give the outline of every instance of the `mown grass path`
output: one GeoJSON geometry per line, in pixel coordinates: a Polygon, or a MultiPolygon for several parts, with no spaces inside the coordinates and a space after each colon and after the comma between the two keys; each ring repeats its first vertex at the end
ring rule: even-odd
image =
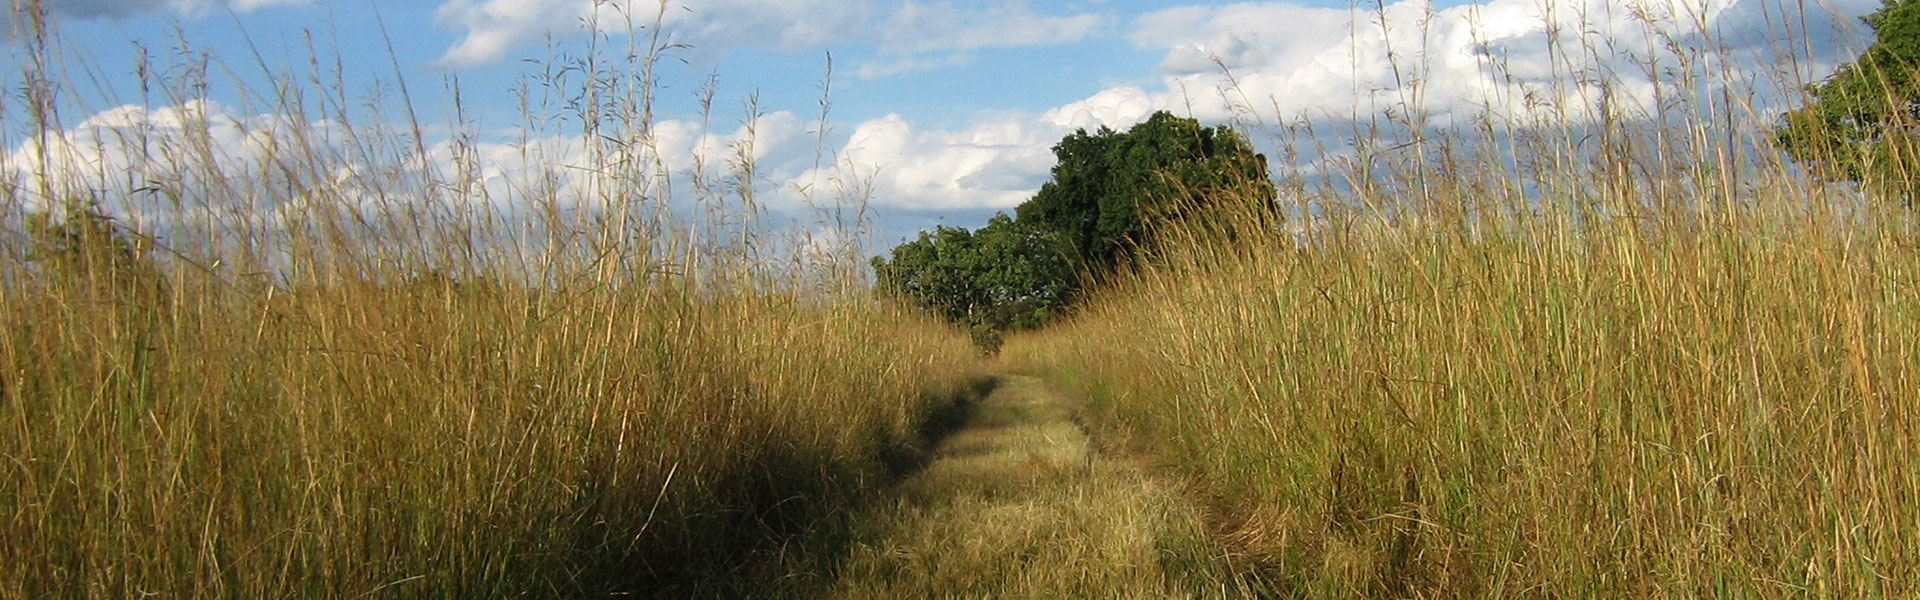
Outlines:
{"type": "Polygon", "coordinates": [[[942,441],[934,461],[902,483],[898,499],[884,504],[859,524],[855,542],[830,591],[835,598],[1093,597],[1098,598],[1207,596],[1215,576],[1200,515],[1166,486],[1137,465],[1098,453],[1083,428],[1074,422],[1071,404],[1031,377],[1006,375],[992,392],[976,403],[966,425],[942,441]]]}

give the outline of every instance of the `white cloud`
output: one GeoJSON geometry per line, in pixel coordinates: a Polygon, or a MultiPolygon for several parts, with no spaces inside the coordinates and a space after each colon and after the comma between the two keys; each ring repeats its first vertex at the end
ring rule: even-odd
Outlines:
{"type": "MultiPolygon", "coordinates": [[[[310,121],[283,115],[250,115],[204,100],[163,107],[122,106],[102,111],[46,138],[31,137],[0,154],[0,184],[27,209],[43,210],[74,199],[93,199],[104,209],[148,231],[178,232],[186,221],[214,214],[222,227],[244,226],[273,232],[291,215],[316,204],[363,212],[368,222],[403,218],[411,212],[391,210],[392,203],[441,202],[440,208],[466,205],[516,223],[549,206],[567,212],[594,209],[610,201],[631,199],[636,182],[650,180],[648,193],[668,194],[667,181],[686,181],[666,197],[646,197],[647,204],[682,207],[701,191],[690,181],[719,186],[747,184],[727,179],[746,156],[762,175],[752,185],[773,188],[812,167],[810,125],[789,111],[770,113],[726,131],[705,131],[697,122],[658,122],[652,147],[627,152],[610,145],[596,158],[585,138],[575,134],[530,132],[518,140],[429,140],[426,157],[413,155],[403,135],[374,123],[349,128],[331,121],[310,121]]],[[[729,188],[703,192],[726,197],[729,188]]]]}
{"type": "MultiPolygon", "coordinates": [[[[1664,69],[1679,68],[1669,42],[1701,61],[1692,67],[1703,72],[1723,65],[1736,73],[1773,68],[1775,53],[1740,53],[1738,48],[1780,38],[1780,0],[1653,0],[1632,4],[1595,0],[1573,0],[1550,12],[1537,0],[1499,0],[1438,10],[1423,0],[1401,0],[1377,11],[1317,8],[1291,3],[1257,3],[1166,9],[1137,18],[1129,39],[1138,46],[1165,50],[1160,86],[1118,85],[1036,115],[984,121],[957,131],[924,130],[895,115],[860,124],[842,155],[873,178],[876,202],[884,206],[945,211],[1013,207],[1036,192],[1054,161],[1049,149],[1062,135],[1075,129],[1126,128],[1161,109],[1215,123],[1253,115],[1270,122],[1351,123],[1409,103],[1425,107],[1441,125],[1454,116],[1488,110],[1519,119],[1553,101],[1570,108],[1574,119],[1593,109],[1598,94],[1589,84],[1597,76],[1614,78],[1614,102],[1650,104],[1653,91],[1635,61],[1658,60],[1664,69]],[[1562,34],[1559,47],[1547,44],[1550,27],[1562,34]]],[[[1807,68],[1821,72],[1851,55],[1839,49],[1854,16],[1873,10],[1872,0],[1846,0],[1826,13],[1808,15],[1812,44],[1824,46],[1807,68]]],[[[1338,125],[1319,135],[1338,135],[1338,125]]]]}
{"type": "Polygon", "coordinates": [[[1042,116],[1042,121],[1064,129],[1082,129],[1095,130],[1100,127],[1121,128],[1144,120],[1155,111],[1166,108],[1167,94],[1153,94],[1135,86],[1122,86],[1106,89],[1088,98],[1070,103],[1049,111],[1042,116]]]}
{"type": "MultiPolygon", "coordinates": [[[[1776,0],[1575,0],[1548,4],[1533,0],[1500,0],[1436,9],[1425,0],[1400,0],[1375,9],[1326,9],[1285,2],[1170,8],[1137,18],[1130,38],[1138,47],[1163,49],[1164,91],[1110,90],[1059,110],[1099,116],[1103,106],[1113,116],[1092,119],[1103,123],[1124,122],[1142,110],[1113,106],[1114,95],[1127,96],[1128,107],[1143,103],[1216,121],[1251,111],[1281,120],[1378,113],[1405,105],[1420,106],[1444,122],[1449,115],[1486,109],[1512,116],[1553,106],[1591,112],[1600,94],[1593,81],[1608,79],[1613,103],[1651,104],[1655,86],[1641,71],[1648,63],[1669,71],[1682,68],[1678,55],[1688,55],[1696,72],[1704,72],[1732,59],[1731,70],[1758,74],[1774,67],[1772,53],[1738,53],[1740,48],[1784,38],[1786,27],[1801,24],[1792,4],[1776,0]]],[[[1873,0],[1843,0],[1828,6],[1807,6],[1810,40],[1818,55],[1807,67],[1823,71],[1849,55],[1840,30],[1853,29],[1850,16],[1872,11],[1873,0]]]]}
{"type": "MultiPolygon", "coordinates": [[[[895,114],[858,124],[840,153],[842,177],[853,177],[871,185],[871,201],[875,206],[921,210],[944,210],[978,208],[1011,209],[1035,193],[1053,164],[1050,147],[1064,132],[1060,129],[1017,118],[988,119],[961,131],[922,131],[895,114]]],[[[795,181],[821,179],[824,175],[811,171],[795,181]]]]}
{"type": "MultiPolygon", "coordinates": [[[[813,49],[832,44],[869,44],[879,49],[881,56],[858,70],[865,76],[883,76],[908,70],[955,64],[954,54],[984,48],[1052,44],[1080,40],[1093,32],[1103,21],[1096,15],[1054,16],[1036,13],[1023,2],[1000,2],[987,5],[851,0],[670,0],[660,20],[672,40],[706,52],[746,47],[791,51],[813,49]]],[[[442,26],[466,32],[435,64],[454,68],[490,64],[550,37],[557,39],[580,35],[587,16],[598,16],[601,31],[619,33],[653,24],[656,14],[648,1],[629,8],[623,3],[601,3],[596,15],[594,0],[447,0],[436,9],[436,20],[442,26]]]]}
{"type": "Polygon", "coordinates": [[[354,202],[364,199],[353,196],[370,177],[386,177],[393,168],[345,160],[341,144],[349,137],[347,130],[330,121],[307,121],[272,115],[246,116],[205,100],[164,107],[121,106],[103,111],[42,140],[36,136],[0,153],[0,183],[27,209],[44,209],[75,200],[91,201],[143,230],[168,234],[217,214],[220,227],[272,228],[283,217],[279,209],[288,201],[301,199],[320,182],[331,182],[334,198],[354,202]]]}
{"type": "Polygon", "coordinates": [[[437,65],[456,68],[496,62],[504,58],[509,51],[535,43],[546,37],[570,35],[581,28],[586,17],[595,14],[590,2],[556,2],[552,0],[449,0],[435,10],[435,22],[467,30],[465,36],[436,61],[437,65]]]}
{"type": "MultiPolygon", "coordinates": [[[[921,212],[1013,208],[1037,191],[1054,162],[1050,147],[1073,129],[1125,128],[1162,109],[1218,123],[1252,111],[1273,121],[1369,118],[1402,101],[1417,101],[1440,117],[1484,108],[1516,115],[1554,90],[1568,97],[1543,99],[1576,104],[1590,101],[1578,79],[1596,74],[1619,74],[1621,100],[1644,101],[1651,90],[1631,85],[1636,61],[1654,57],[1672,67],[1666,44],[1728,44],[1737,52],[1706,55],[1694,68],[1760,73],[1775,67],[1766,47],[1778,28],[1801,25],[1797,15],[1781,18],[1782,0],[1654,0],[1635,6],[1595,0],[1570,0],[1548,14],[1536,0],[1503,0],[1436,10],[1422,0],[1401,0],[1379,13],[1272,3],[1167,9],[1134,20],[1131,42],[1165,52],[1160,83],[1117,85],[1042,113],[981,116],[963,128],[929,129],[892,114],[849,127],[846,139],[817,149],[814,123],[787,111],[768,113],[747,125],[662,120],[651,129],[659,166],[674,177],[676,194],[688,194],[693,171],[723,172],[740,149],[754,158],[763,201],[778,210],[797,211],[807,195],[832,199],[835,188],[868,198],[876,207],[921,212]],[[1589,47],[1609,49],[1595,55],[1567,51],[1589,47]],[[1549,28],[1560,31],[1560,46],[1550,45],[1549,28]]],[[[884,61],[862,67],[870,77],[964,60],[967,52],[995,44],[1042,43],[1045,30],[1085,36],[1097,22],[1067,18],[1052,22],[1015,3],[977,8],[914,4],[880,10],[878,2],[807,0],[711,0],[696,10],[670,6],[669,25],[686,40],[735,40],[775,48],[797,48],[857,39],[882,47],[884,61]],[[1010,32],[1002,38],[981,34],[995,27],[1010,32]]],[[[165,161],[195,156],[184,151],[116,149],[110,140],[186,138],[205,130],[204,145],[234,174],[269,173],[259,162],[302,127],[324,140],[341,134],[331,125],[235,115],[215,104],[156,109],[123,107],[98,114],[61,136],[61,146],[45,153],[30,144],[9,151],[5,165],[19,186],[34,183],[27,167],[47,155],[75,190],[144,185],[139,180],[167,172],[165,161]]],[[[528,197],[588,197],[577,184],[587,171],[583,139],[565,135],[537,135],[525,142],[486,142],[470,148],[485,194],[504,211],[528,197]]],[[[489,61],[588,16],[585,1],[533,3],[511,0],[452,0],[439,7],[442,22],[469,29],[469,36],[449,51],[448,61],[489,61]]],[[[1803,68],[1819,71],[1846,57],[1834,29],[1852,24],[1848,17],[1809,15],[1811,45],[1825,52],[1803,68]]],[[[342,156],[331,167],[339,178],[370,177],[402,167],[361,164],[342,156]]],[[[1852,16],[1873,10],[1873,0],[1846,0],[1835,8],[1852,16]]],[[[436,165],[456,163],[452,143],[433,150],[436,165]]]]}
{"type": "Polygon", "coordinates": [[[223,8],[230,8],[237,12],[248,12],[269,7],[285,5],[305,5],[310,4],[312,0],[168,0],[169,7],[180,13],[197,15],[223,8]]]}
{"type": "MultiPolygon", "coordinates": [[[[277,233],[312,206],[358,211],[371,224],[413,213],[394,210],[391,203],[439,202],[438,208],[468,207],[509,223],[533,223],[550,207],[570,215],[629,198],[636,178],[651,181],[645,204],[697,215],[702,201],[736,215],[739,186],[752,185],[761,207],[804,221],[809,209],[853,200],[881,210],[917,212],[1012,208],[1036,192],[1053,163],[1049,148],[1066,130],[1018,115],[987,118],[959,131],[923,130],[894,114],[856,124],[844,141],[819,149],[814,122],[785,110],[761,115],[751,121],[709,125],[683,120],[662,120],[651,127],[652,143],[594,158],[587,139],[574,134],[529,132],[515,140],[430,140],[425,157],[411,156],[404,141],[384,140],[378,124],[352,127],[274,115],[247,115],[208,100],[167,107],[122,106],[98,113],[40,143],[31,139],[0,154],[0,182],[32,209],[43,209],[76,195],[101,200],[103,208],[143,229],[176,238],[199,215],[217,215],[221,228],[246,227],[256,232],[277,233]],[[754,161],[753,180],[741,180],[743,156],[754,161]]],[[[541,233],[514,229],[522,244],[541,233]]]]}
{"type": "Polygon", "coordinates": [[[1345,9],[1315,8],[1292,4],[1235,4],[1221,7],[1184,7],[1168,9],[1144,15],[1136,20],[1130,39],[1138,46],[1145,48],[1168,48],[1169,52],[1161,67],[1166,73],[1180,75],[1216,71],[1215,56],[1231,69],[1264,68],[1274,64],[1303,63],[1346,38],[1353,23],[1353,13],[1345,9]]]}

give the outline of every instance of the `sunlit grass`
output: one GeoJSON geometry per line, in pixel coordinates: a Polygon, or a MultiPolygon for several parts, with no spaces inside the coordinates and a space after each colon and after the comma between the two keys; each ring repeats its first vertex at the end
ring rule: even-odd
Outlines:
{"type": "Polygon", "coordinates": [[[1199,511],[1164,480],[1124,457],[1104,452],[1072,418],[1074,405],[1031,377],[1006,376],[992,393],[973,405],[968,424],[941,442],[938,458],[899,486],[899,499],[862,518],[831,595],[836,598],[965,597],[1211,598],[1244,596],[1214,563],[1199,511]]]}
{"type": "Polygon", "coordinates": [[[1153,262],[1116,282],[1067,324],[1007,340],[1009,363],[1052,376],[1089,395],[1094,421],[1131,439],[1215,501],[1216,538],[1236,570],[1266,589],[1288,597],[1906,597],[1920,591],[1915,413],[1920,391],[1920,301],[1913,215],[1896,201],[1813,181],[1765,145],[1765,111],[1690,92],[1698,82],[1655,79],[1672,100],[1647,112],[1529,121],[1488,114],[1443,128],[1420,121],[1418,105],[1378,122],[1377,137],[1343,140],[1349,160],[1280,175],[1297,208],[1284,215],[1246,211],[1165,232],[1153,262]]]}
{"type": "Polygon", "coordinates": [[[1009,343],[1017,361],[1080,378],[1101,403],[1100,415],[1123,425],[1222,498],[1231,525],[1223,538],[1277,588],[1317,596],[1427,594],[1468,597],[1552,590],[1578,595],[1755,596],[1897,596],[1911,592],[1920,542],[1905,524],[1915,522],[1914,370],[1920,355],[1920,308],[1909,288],[1919,262],[1896,240],[1807,225],[1747,221],[1685,237],[1646,238],[1615,230],[1508,232],[1470,240],[1412,231],[1373,231],[1317,248],[1286,248],[1270,239],[1246,253],[1205,253],[1132,281],[1065,328],[1009,343]]]}
{"type": "Polygon", "coordinates": [[[9,501],[5,580],[14,595],[131,595],[143,590],[195,595],[352,596],[400,580],[432,594],[597,593],[674,579],[674,568],[722,568],[740,545],[799,532],[797,520],[855,501],[889,474],[880,458],[908,443],[943,382],[965,375],[968,350],[950,331],[865,306],[812,307],[783,296],[698,297],[677,289],[585,294],[415,285],[299,291],[271,303],[222,293],[176,302],[168,315],[128,314],[54,293],[7,311],[4,354],[9,372],[6,445],[14,472],[0,488],[9,501]]]}
{"type": "MultiPolygon", "coordinates": [[[[528,88],[526,136],[572,148],[556,155],[522,143],[519,157],[486,156],[460,114],[450,141],[424,139],[419,116],[362,112],[338,81],[287,76],[279,89],[242,91],[277,114],[238,160],[194,111],[178,131],[133,129],[99,143],[127,160],[98,167],[135,189],[87,187],[91,173],[59,172],[61,163],[14,156],[0,203],[0,520],[0,597],[472,597],[720,594],[757,590],[787,569],[812,568],[791,546],[866,499],[921,449],[922,420],[970,383],[977,363],[963,333],[876,301],[862,290],[859,256],[824,255],[756,220],[750,156],[699,173],[670,175],[650,146],[652,82],[643,68],[668,49],[602,48],[528,88]],[[488,161],[562,161],[523,176],[488,161]]],[[[205,65],[143,71],[146,109],[193,107],[209,86],[205,65]]],[[[42,60],[22,67],[29,97],[69,99],[80,93],[58,73],[59,41],[43,30],[20,42],[42,60]]],[[[8,147],[39,146],[62,131],[59,103],[7,105],[8,147]]]]}

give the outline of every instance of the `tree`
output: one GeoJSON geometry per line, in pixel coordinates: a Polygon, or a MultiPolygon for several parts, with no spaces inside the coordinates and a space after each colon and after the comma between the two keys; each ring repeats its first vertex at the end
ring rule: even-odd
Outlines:
{"type": "Polygon", "coordinates": [[[922,231],[916,241],[908,242],[894,248],[891,259],[875,257],[872,262],[879,288],[884,292],[910,300],[936,315],[951,321],[966,323],[974,321],[977,307],[984,303],[984,295],[975,282],[979,254],[971,232],[963,228],[941,226],[932,232],[922,231]]]}
{"type": "Polygon", "coordinates": [[[1092,134],[1080,129],[1053,147],[1058,163],[1038,194],[1017,208],[1017,218],[999,213],[978,231],[942,226],[894,249],[890,258],[875,257],[872,262],[881,291],[906,299],[941,317],[970,326],[984,349],[997,348],[998,331],[1040,326],[1068,307],[1084,285],[1083,275],[1104,272],[1128,263],[1159,226],[1185,220],[1227,200],[1271,207],[1276,191],[1266,176],[1265,160],[1244,139],[1225,127],[1206,128],[1196,121],[1161,112],[1121,134],[1105,127],[1092,134]]]}
{"type": "Polygon", "coordinates": [[[1146,244],[1156,224],[1179,221],[1228,197],[1271,205],[1276,193],[1266,176],[1265,159],[1244,139],[1226,127],[1204,127],[1192,119],[1178,117],[1163,111],[1122,133],[1104,127],[1092,134],[1080,129],[1052,148],[1058,161],[1049,182],[1017,211],[1020,223],[1060,234],[1072,243],[1079,263],[1088,271],[1101,272],[1126,263],[1136,248],[1146,244]]]}
{"type": "Polygon", "coordinates": [[[1069,246],[1059,234],[1045,231],[1020,223],[1001,213],[991,219],[988,225],[975,232],[973,238],[979,253],[975,282],[984,293],[985,322],[1001,329],[1020,329],[1036,327],[1046,322],[1066,306],[1071,299],[1075,274],[1069,246]]]}
{"type": "Polygon", "coordinates": [[[1920,0],[1887,0],[1879,10],[1863,19],[1876,32],[1877,40],[1857,59],[1838,68],[1827,80],[1807,88],[1813,100],[1808,106],[1787,113],[1773,133],[1776,144],[1821,177],[1859,182],[1871,190],[1913,203],[1916,187],[1916,169],[1920,169],[1920,125],[1920,78],[1914,71],[1920,64],[1920,0]]]}
{"type": "Polygon", "coordinates": [[[960,227],[940,227],[894,249],[890,258],[875,257],[873,263],[880,290],[909,300],[943,318],[983,329],[1001,330],[1034,327],[1046,321],[1069,303],[1074,276],[1068,245],[1058,235],[1030,228],[1001,213],[994,216],[985,227],[972,232],[960,227]]]}

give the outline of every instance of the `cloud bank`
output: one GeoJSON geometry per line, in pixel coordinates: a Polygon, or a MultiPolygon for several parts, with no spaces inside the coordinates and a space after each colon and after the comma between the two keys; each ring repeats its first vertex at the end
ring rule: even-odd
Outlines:
{"type": "MultiPolygon", "coordinates": [[[[1577,119],[1599,101],[1642,105],[1656,100],[1646,70],[1658,76],[1735,74],[1763,92],[1819,77],[1867,43],[1856,17],[1878,8],[1877,0],[1843,0],[1803,15],[1786,0],[1652,0],[1632,4],[1587,0],[1547,4],[1531,0],[1503,0],[1439,9],[1422,0],[1402,0],[1374,10],[1325,9],[1285,1],[1171,8],[1142,15],[1129,24],[1126,43],[1163,53],[1151,83],[1116,84],[1039,113],[990,113],[957,128],[929,128],[894,114],[834,128],[845,132],[816,147],[818,125],[784,110],[757,117],[753,123],[706,127],[697,122],[665,120],[654,126],[654,149],[663,167],[684,183],[700,164],[716,169],[743,152],[754,158],[764,201],[774,209],[797,211],[810,199],[849,193],[867,198],[883,214],[968,213],[1014,207],[1037,191],[1053,164],[1050,146],[1075,129],[1124,128],[1161,109],[1214,122],[1356,122],[1414,105],[1443,125],[1457,117],[1487,113],[1522,122],[1534,111],[1563,106],[1577,119]],[[1814,51],[1791,63],[1778,60],[1786,38],[1814,51]]],[[[966,50],[1091,35],[1099,19],[1037,15],[1023,4],[973,6],[813,0],[709,0],[698,10],[669,4],[669,23],[686,40],[737,40],[770,48],[804,48],[854,37],[887,49],[893,61],[944,61],[966,50]]],[[[289,126],[280,120],[231,114],[215,105],[147,110],[129,107],[107,111],[68,132],[56,153],[28,146],[11,149],[6,161],[18,181],[24,165],[58,153],[70,172],[98,179],[126,178],[126,163],[143,160],[102,150],[101,135],[186,135],[203,122],[226,160],[243,172],[289,126]]],[[[441,5],[438,19],[469,32],[441,61],[458,64],[485,63],[583,18],[626,18],[612,13],[589,15],[592,4],[494,0],[452,0],[441,5]]],[[[584,142],[575,136],[535,136],[528,141],[481,141],[469,149],[490,199],[507,199],[532,193],[536,181],[565,191],[578,180],[584,142]]],[[[433,162],[457,168],[453,144],[435,145],[433,162]]],[[[341,164],[342,175],[396,168],[392,165],[341,164]]],[[[70,10],[111,11],[103,3],[69,3],[70,10]]],[[[1778,107],[1782,99],[1759,97],[1756,108],[1778,107]]],[[[120,185],[112,181],[85,181],[78,186],[120,185]]]]}
{"type": "Polygon", "coordinates": [[[1158,85],[1118,84],[1034,116],[987,119],[959,131],[926,131],[893,117],[861,124],[861,135],[845,149],[850,157],[884,165],[877,188],[880,205],[926,210],[1011,207],[1036,191],[1052,163],[1051,144],[1073,129],[1126,128],[1160,109],[1214,123],[1318,123],[1340,132],[1393,111],[1405,118],[1410,107],[1423,113],[1432,127],[1464,124],[1464,119],[1488,115],[1516,127],[1536,119],[1593,119],[1602,106],[1649,115],[1680,86],[1674,78],[1693,77],[1709,88],[1724,82],[1746,87],[1761,118],[1781,108],[1797,84],[1818,79],[1871,42],[1870,33],[1856,18],[1878,8],[1877,0],[1846,0],[1811,6],[1784,0],[1648,0],[1643,2],[1502,0],[1438,9],[1425,0],[1402,0],[1371,10],[1327,9],[1285,1],[1167,8],[1133,20],[1127,39],[1139,48],[1164,51],[1158,85]]]}

